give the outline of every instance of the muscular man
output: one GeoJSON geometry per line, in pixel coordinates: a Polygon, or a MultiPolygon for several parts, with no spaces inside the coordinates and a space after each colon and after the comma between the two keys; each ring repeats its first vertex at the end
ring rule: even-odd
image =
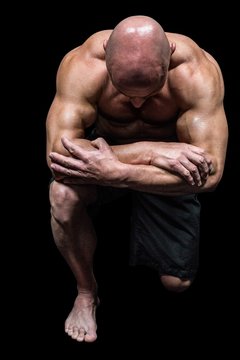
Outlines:
{"type": "Polygon", "coordinates": [[[130,191],[133,197],[131,240],[131,264],[145,264],[156,269],[164,286],[170,290],[179,292],[188,288],[195,276],[198,263],[199,207],[197,193],[214,190],[222,177],[224,167],[228,134],[227,123],[223,105],[224,85],[220,69],[215,59],[189,38],[179,34],[165,33],[157,21],[146,16],[132,16],[123,20],[112,30],[101,31],[92,35],[80,46],[69,52],[61,62],[57,76],[57,90],[47,118],[47,153],[48,163],[55,179],[50,185],[51,219],[53,236],[57,246],[76,278],[78,294],[73,307],[65,323],[65,330],[69,336],[78,341],[92,342],[97,338],[95,312],[98,302],[97,287],[93,272],[93,257],[96,244],[96,238],[90,208],[107,197],[115,197],[114,192],[130,191]]]}

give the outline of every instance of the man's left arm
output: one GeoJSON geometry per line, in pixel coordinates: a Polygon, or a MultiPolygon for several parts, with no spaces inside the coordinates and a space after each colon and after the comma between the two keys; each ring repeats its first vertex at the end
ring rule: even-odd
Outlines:
{"type": "Polygon", "coordinates": [[[184,105],[181,113],[177,122],[177,133],[179,141],[188,143],[203,148],[210,158],[212,163],[210,175],[203,186],[203,191],[213,190],[217,186],[223,175],[228,139],[228,128],[226,116],[224,108],[224,82],[220,68],[217,63],[209,54],[205,53],[205,55],[201,58],[198,66],[190,68],[191,72],[183,75],[189,78],[185,80],[188,85],[185,91],[179,91],[179,96],[184,105]]]}
{"type": "Polygon", "coordinates": [[[202,107],[198,105],[198,108],[189,110],[180,116],[177,123],[177,131],[180,142],[185,142],[203,148],[208,155],[212,163],[210,175],[202,188],[202,191],[213,190],[218,184],[221,179],[223,174],[226,155],[228,136],[228,128],[224,108],[222,103],[220,103],[213,108],[205,103],[202,107]]]}

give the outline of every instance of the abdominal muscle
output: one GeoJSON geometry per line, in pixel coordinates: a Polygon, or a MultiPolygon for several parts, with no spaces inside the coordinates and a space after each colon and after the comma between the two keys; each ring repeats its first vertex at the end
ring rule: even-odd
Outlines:
{"type": "Polygon", "coordinates": [[[113,144],[124,144],[131,143],[139,141],[177,141],[176,130],[176,117],[166,121],[162,121],[156,122],[157,121],[150,122],[140,118],[136,117],[130,117],[121,121],[119,119],[107,118],[105,114],[105,116],[99,115],[96,123],[96,127],[95,131],[97,136],[105,138],[108,143],[113,144]]]}

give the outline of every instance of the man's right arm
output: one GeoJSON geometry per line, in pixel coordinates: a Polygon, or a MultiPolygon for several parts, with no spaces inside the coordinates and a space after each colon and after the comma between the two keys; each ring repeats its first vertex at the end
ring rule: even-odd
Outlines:
{"type": "Polygon", "coordinates": [[[50,169],[50,163],[49,153],[53,151],[63,155],[70,156],[62,144],[61,139],[64,135],[75,143],[90,149],[92,147],[89,141],[85,139],[85,129],[90,126],[95,122],[97,114],[96,107],[93,102],[89,101],[89,98],[93,98],[92,94],[96,93],[94,86],[89,81],[88,75],[89,71],[88,66],[81,57],[81,49],[80,51],[80,55],[73,51],[68,54],[63,60],[58,69],[56,85],[56,94],[49,110],[46,123],[47,137],[47,162],[50,169]]]}
{"type": "Polygon", "coordinates": [[[64,98],[62,99],[56,94],[48,114],[46,123],[47,135],[47,162],[50,167],[49,158],[49,153],[53,151],[57,152],[63,155],[70,156],[68,152],[63,146],[61,140],[62,137],[65,136],[72,140],[76,144],[78,144],[82,146],[91,147],[89,140],[84,139],[85,135],[85,128],[87,127],[85,119],[87,118],[94,119],[94,112],[89,105],[89,110],[87,111],[87,106],[82,104],[76,104],[66,101],[64,98]],[[92,115],[87,117],[83,115],[83,108],[87,114],[87,112],[92,115]]]}

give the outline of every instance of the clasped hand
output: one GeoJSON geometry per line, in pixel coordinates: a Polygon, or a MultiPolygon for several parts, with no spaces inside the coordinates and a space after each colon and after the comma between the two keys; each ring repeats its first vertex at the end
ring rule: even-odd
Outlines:
{"type": "Polygon", "coordinates": [[[52,162],[51,167],[54,173],[58,174],[59,179],[61,177],[63,182],[69,184],[89,184],[110,185],[118,178],[118,171],[121,164],[109,146],[104,139],[98,138],[91,142],[92,148],[91,150],[82,148],[80,145],[76,145],[65,137],[62,138],[62,143],[66,150],[70,153],[70,157],[54,152],[50,153],[49,156],[52,162]]]}

